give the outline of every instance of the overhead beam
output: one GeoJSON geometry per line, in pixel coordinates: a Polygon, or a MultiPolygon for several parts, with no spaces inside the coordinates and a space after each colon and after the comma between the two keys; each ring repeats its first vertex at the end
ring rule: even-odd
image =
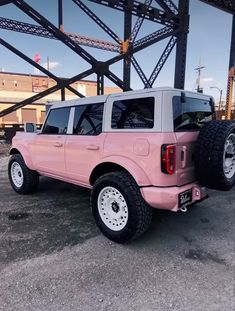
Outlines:
{"type": "Polygon", "coordinates": [[[1,0],[0,2],[0,6],[8,4],[12,2],[12,0],[1,0]]]}
{"type": "Polygon", "coordinates": [[[139,51],[153,44],[170,36],[175,35],[179,33],[179,29],[173,29],[169,27],[165,27],[158,30],[156,31],[151,34],[144,37],[137,41],[133,44],[133,51],[134,53],[139,51]]]}
{"type": "Polygon", "coordinates": [[[150,88],[151,87],[147,78],[144,72],[135,58],[135,57],[132,56],[131,59],[132,64],[140,78],[143,83],[146,87],[146,88],[150,88]]]}
{"type": "Polygon", "coordinates": [[[63,0],[58,0],[58,27],[62,32],[63,30],[63,0]]]}
{"type": "MultiPolygon", "coordinates": [[[[1,17],[0,18],[0,28],[6,30],[22,33],[41,37],[58,40],[55,36],[45,29],[44,27],[28,23],[18,21],[1,17]]],[[[90,38],[86,36],[79,35],[75,33],[65,32],[65,34],[78,44],[91,47],[114,52],[119,52],[120,50],[120,45],[113,43],[108,41],[90,38]]]]}
{"type": "Polygon", "coordinates": [[[40,25],[50,32],[53,36],[60,40],[67,46],[80,56],[86,61],[93,66],[96,64],[96,59],[87,52],[75,42],[65,34],[56,27],[48,20],[40,14],[23,0],[13,0],[13,2],[17,7],[34,20],[40,25]]]}
{"type": "Polygon", "coordinates": [[[100,27],[118,43],[120,43],[121,39],[112,31],[110,27],[109,27],[95,14],[80,0],[72,0],[76,5],[80,7],[80,9],[88,15],[94,22],[98,24],[99,28],[100,27]]]}
{"type": "Polygon", "coordinates": [[[137,1],[133,1],[133,5],[130,6],[126,0],[116,1],[118,0],[89,0],[89,1],[100,4],[106,6],[110,8],[116,9],[124,12],[128,10],[134,15],[141,17],[144,15],[144,18],[149,20],[155,22],[165,25],[174,25],[178,23],[178,19],[177,16],[174,21],[171,19],[172,13],[171,16],[166,12],[164,10],[160,10],[155,7],[151,6],[147,7],[144,3],[137,1]]]}
{"type": "MultiPolygon", "coordinates": [[[[31,97],[24,100],[8,108],[1,111],[0,112],[0,117],[2,117],[8,114],[36,101],[52,93],[61,89],[62,85],[57,84],[57,85],[54,86],[42,92],[36,94],[31,97]]],[[[90,69],[68,79],[67,79],[62,82],[63,83],[63,87],[67,87],[66,88],[71,84],[79,80],[81,80],[90,75],[94,72],[92,71],[94,70],[90,69]]]]}
{"type": "Polygon", "coordinates": [[[149,78],[148,83],[145,87],[153,87],[153,85],[160,72],[168,58],[175,45],[177,40],[176,37],[172,36],[163,52],[152,73],[149,78]]]}
{"type": "MultiPolygon", "coordinates": [[[[128,46],[127,50],[130,52],[125,54],[123,61],[123,81],[124,85],[126,88],[130,88],[131,78],[131,64],[130,60],[131,56],[130,54],[132,49],[130,40],[131,36],[132,28],[132,15],[130,10],[126,10],[124,13],[124,41],[127,45],[128,46]]],[[[127,0],[129,8],[130,7],[133,5],[133,0],[127,0]]]]}
{"type": "MultiPolygon", "coordinates": [[[[145,14],[143,14],[140,18],[139,16],[132,30],[130,38],[130,41],[134,42],[143,23],[145,16],[145,14]]],[[[144,4],[148,9],[151,4],[153,0],[145,0],[144,4]]]]}
{"type": "Polygon", "coordinates": [[[161,6],[163,10],[167,12],[169,14],[177,15],[178,13],[178,9],[174,2],[170,0],[155,0],[158,4],[159,5],[161,6]]]}
{"type": "MultiPolygon", "coordinates": [[[[4,39],[0,38],[0,44],[2,45],[15,54],[36,68],[47,76],[56,81],[59,86],[61,83],[61,78],[58,77],[53,74],[45,68],[37,63],[33,60],[18,50],[13,46],[6,42],[4,39]]],[[[75,90],[70,86],[69,88],[70,90],[71,91],[80,97],[84,97],[83,94],[80,93],[75,90]]]]}
{"type": "Polygon", "coordinates": [[[174,86],[175,88],[184,89],[185,81],[186,62],[187,46],[187,37],[189,29],[189,0],[179,0],[179,5],[180,25],[179,32],[177,36],[176,50],[175,65],[175,69],[174,86]]]}
{"type": "Polygon", "coordinates": [[[233,0],[200,0],[200,1],[212,6],[216,8],[224,11],[231,14],[235,15],[235,1],[233,0]]]}
{"type": "MultiPolygon", "coordinates": [[[[85,60],[92,65],[93,69],[95,73],[100,72],[96,67],[98,64],[97,60],[77,44],[65,34],[59,30],[51,23],[37,12],[37,11],[32,8],[22,0],[13,0],[14,4],[33,19],[45,28],[57,38],[83,58],[85,60]]],[[[152,34],[143,38],[143,39],[137,41],[133,47],[133,54],[167,37],[175,34],[179,31],[177,29],[173,30],[169,27],[164,28],[152,34]]],[[[126,88],[122,81],[107,69],[104,73],[108,78],[118,86],[124,90],[130,90],[130,88],[126,88]]],[[[123,59],[126,55],[119,55],[103,63],[106,68],[111,65],[123,59]]]]}
{"type": "MultiPolygon", "coordinates": [[[[46,29],[62,42],[76,53],[92,66],[94,72],[99,74],[100,69],[96,66],[99,66],[99,62],[92,56],[65,34],[62,32],[46,19],[30,6],[27,4],[22,0],[13,0],[13,3],[20,9],[24,12],[34,20],[46,29]]],[[[104,75],[107,77],[118,86],[124,90],[130,90],[130,88],[126,88],[121,80],[108,70],[108,64],[106,61],[104,64],[106,68],[105,67],[104,75]]]]}
{"type": "MultiPolygon", "coordinates": [[[[39,25],[35,25],[9,20],[7,24],[6,20],[2,20],[5,24],[8,30],[13,30],[21,32],[59,40],[87,62],[92,68],[70,79],[63,79],[53,76],[58,85],[49,89],[48,92],[53,92],[60,89],[63,100],[65,97],[64,89],[67,88],[79,96],[81,94],[71,87],[71,79],[75,78],[79,80],[93,73],[97,73],[97,94],[103,94],[104,90],[104,76],[124,90],[130,90],[130,60],[134,54],[172,35],[172,37],[150,77],[149,81],[134,57],[132,61],[133,65],[142,78],[144,85],[148,87],[152,85],[175,44],[176,38],[185,28],[178,22],[181,17],[178,13],[178,9],[172,0],[155,0],[162,9],[152,6],[152,0],[146,0],[143,2],[132,0],[123,0],[119,1],[113,0],[103,0],[99,1],[91,0],[90,1],[110,7],[118,10],[124,12],[125,25],[124,26],[124,40],[120,39],[115,32],[101,20],[83,3],[85,1],[71,0],[75,3],[107,33],[108,33],[115,42],[114,43],[101,40],[97,40],[71,33],[65,33],[63,28],[62,9],[62,0],[58,0],[58,28],[54,25],[29,5],[23,0],[11,0],[15,5],[34,20],[39,25]],[[106,61],[101,62],[81,47],[82,43],[86,46],[91,46],[114,51],[120,54],[106,61]],[[142,24],[145,19],[161,24],[166,26],[161,29],[136,41],[135,40],[142,24]],[[117,77],[109,68],[109,66],[121,60],[124,60],[123,80],[117,77]],[[137,22],[131,31],[131,20],[133,15],[138,16],[137,22]],[[126,49],[121,51],[122,42],[128,42],[126,49]],[[16,26],[17,30],[14,29],[14,22],[16,26]]],[[[13,109],[17,109],[25,105],[46,95],[42,92],[16,105],[13,109]]],[[[30,60],[32,65],[37,64],[30,60]]],[[[0,19],[0,29],[1,27],[1,18],[0,19]]],[[[47,76],[51,76],[50,72],[47,76]]]]}

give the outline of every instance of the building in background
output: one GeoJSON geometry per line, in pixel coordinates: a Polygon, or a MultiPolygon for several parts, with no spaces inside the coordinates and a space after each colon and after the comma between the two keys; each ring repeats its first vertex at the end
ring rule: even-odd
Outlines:
{"type": "MultiPolygon", "coordinates": [[[[40,75],[35,75],[16,73],[4,72],[0,72],[0,111],[4,110],[12,105],[32,96],[36,93],[41,92],[55,85],[57,83],[46,76],[40,75]]],[[[32,104],[26,106],[1,118],[0,119],[0,127],[10,126],[11,125],[24,124],[24,122],[32,122],[38,124],[42,124],[45,117],[45,104],[49,102],[61,101],[61,95],[60,90],[39,100],[32,104]]],[[[93,81],[83,80],[73,83],[71,86],[85,96],[96,96],[97,84],[93,81]]],[[[121,91],[118,87],[105,87],[105,94],[117,93],[121,91]]],[[[78,98],[75,94],[66,89],[66,100],[78,98]]]]}

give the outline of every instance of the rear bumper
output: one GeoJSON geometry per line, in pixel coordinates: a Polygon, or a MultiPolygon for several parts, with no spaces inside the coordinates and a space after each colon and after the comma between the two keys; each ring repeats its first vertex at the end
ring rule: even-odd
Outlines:
{"type": "Polygon", "coordinates": [[[192,183],[179,187],[144,187],[140,189],[142,195],[144,199],[151,207],[161,209],[170,210],[176,212],[179,210],[179,194],[187,190],[192,189],[192,201],[190,204],[194,203],[201,200],[207,196],[207,189],[199,184],[197,183],[192,183]]]}

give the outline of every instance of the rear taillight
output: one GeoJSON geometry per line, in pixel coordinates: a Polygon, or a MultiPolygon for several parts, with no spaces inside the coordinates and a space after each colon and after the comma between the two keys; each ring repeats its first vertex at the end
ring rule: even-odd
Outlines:
{"type": "Polygon", "coordinates": [[[164,144],[161,148],[161,169],[163,173],[168,174],[173,174],[175,171],[176,153],[176,149],[175,145],[171,145],[164,144]]]}

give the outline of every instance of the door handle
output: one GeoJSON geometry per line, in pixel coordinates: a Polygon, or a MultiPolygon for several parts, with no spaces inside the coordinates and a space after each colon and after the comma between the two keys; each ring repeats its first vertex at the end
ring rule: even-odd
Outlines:
{"type": "Polygon", "coordinates": [[[86,148],[86,149],[91,150],[99,150],[100,147],[96,145],[88,145],[86,148]]]}
{"type": "Polygon", "coordinates": [[[182,151],[182,156],[181,160],[182,164],[182,168],[185,168],[186,167],[187,159],[187,147],[185,146],[183,146],[182,151]]]}
{"type": "Polygon", "coordinates": [[[56,147],[62,147],[63,145],[63,144],[59,142],[55,142],[54,145],[56,147]]]}

